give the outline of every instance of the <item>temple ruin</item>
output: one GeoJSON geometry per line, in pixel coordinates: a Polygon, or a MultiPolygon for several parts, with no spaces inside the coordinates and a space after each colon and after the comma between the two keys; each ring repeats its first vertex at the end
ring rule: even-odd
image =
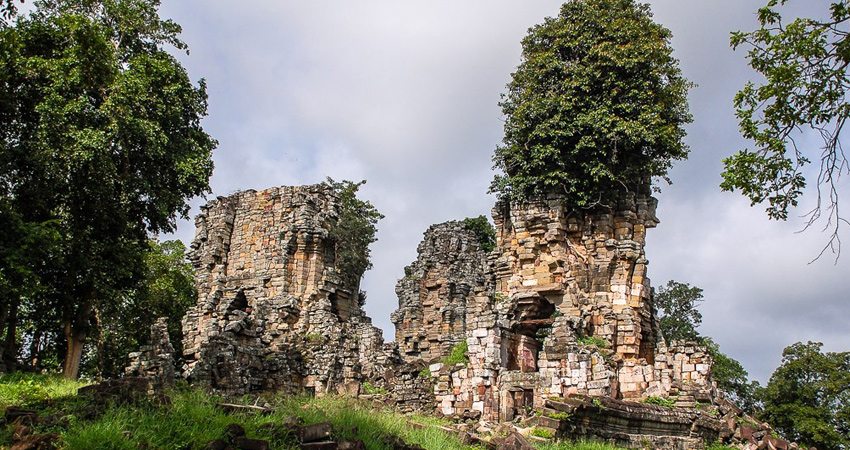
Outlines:
{"type": "Polygon", "coordinates": [[[358,285],[348,285],[335,264],[334,242],[329,238],[329,229],[339,213],[339,204],[330,188],[320,185],[273,188],[258,192],[250,190],[219,198],[204,206],[196,219],[196,236],[191,247],[190,259],[196,270],[196,284],[199,294],[198,303],[183,319],[184,377],[190,381],[229,393],[245,393],[263,390],[316,393],[356,392],[363,377],[382,372],[381,366],[394,362],[384,357],[382,331],[372,325],[362,308],[358,285]]]}
{"type": "MultiPolygon", "coordinates": [[[[532,420],[557,436],[590,437],[625,445],[670,449],[698,449],[715,439],[770,440],[769,428],[754,430],[740,410],[718,393],[711,378],[712,357],[693,343],[666,343],[661,335],[653,303],[644,249],[647,230],[657,225],[656,200],[648,195],[624,194],[610,207],[570,211],[556,195],[520,203],[498,202],[493,211],[497,245],[492,252],[483,251],[475,234],[457,220],[431,226],[424,234],[416,260],[406,267],[396,287],[400,307],[391,315],[397,342],[384,344],[382,334],[365,314],[359,287],[340,273],[330,230],[340,214],[340,204],[329,186],[318,185],[243,191],[211,201],[196,219],[197,232],[189,255],[197,274],[198,304],[183,317],[183,377],[192,382],[227,394],[273,391],[292,393],[363,395],[370,389],[402,411],[422,411],[490,423],[532,420]],[[673,409],[638,402],[654,396],[679,406],[673,409]],[[466,348],[465,362],[447,361],[447,356],[458,348],[466,348]]],[[[153,378],[160,387],[170,385],[172,358],[164,321],[152,329],[152,344],[131,355],[127,374],[153,378]]]]}

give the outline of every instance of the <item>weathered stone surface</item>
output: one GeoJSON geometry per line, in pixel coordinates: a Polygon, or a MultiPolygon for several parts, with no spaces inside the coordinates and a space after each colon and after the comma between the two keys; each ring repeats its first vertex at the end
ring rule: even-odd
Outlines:
{"type": "Polygon", "coordinates": [[[476,288],[486,286],[487,259],[479,244],[475,234],[465,228],[461,222],[450,221],[432,226],[424,233],[423,241],[418,245],[418,259],[405,268],[405,277],[397,282],[396,291],[399,298],[399,309],[392,314],[391,319],[396,329],[396,342],[402,357],[408,362],[420,360],[430,364],[447,355],[453,346],[466,339],[466,323],[467,303],[472,297],[476,288]]]}
{"type": "Polygon", "coordinates": [[[307,390],[319,395],[340,390],[349,382],[359,382],[385,370],[393,361],[392,347],[384,348],[381,331],[373,326],[360,305],[359,286],[346,284],[336,264],[335,245],[328,231],[339,215],[339,205],[332,191],[325,184],[241,192],[211,201],[196,219],[196,236],[191,247],[190,258],[196,270],[196,284],[199,294],[198,304],[183,319],[184,378],[234,395],[263,390],[294,392],[307,390]]]}
{"type": "Polygon", "coordinates": [[[140,377],[147,378],[151,383],[151,389],[155,391],[174,387],[175,379],[175,372],[174,349],[170,341],[166,318],[159,318],[151,327],[151,340],[149,345],[144,346],[137,352],[130,354],[130,362],[124,373],[129,377],[140,377]]]}
{"type": "MultiPolygon", "coordinates": [[[[466,298],[465,325],[469,364],[461,369],[442,368],[434,381],[438,408],[446,415],[461,415],[473,410],[485,420],[509,421],[533,408],[541,408],[546,399],[577,394],[628,399],[677,396],[683,406],[712,402],[716,392],[710,380],[711,358],[702,348],[685,343],[668,346],[661,336],[653,308],[644,247],[646,230],[657,225],[655,198],[625,194],[609,209],[567,210],[558,195],[522,203],[499,203],[493,211],[497,237],[496,251],[490,255],[483,282],[471,289],[474,294],[466,298]]],[[[399,303],[410,303],[408,296],[399,303]]]]}

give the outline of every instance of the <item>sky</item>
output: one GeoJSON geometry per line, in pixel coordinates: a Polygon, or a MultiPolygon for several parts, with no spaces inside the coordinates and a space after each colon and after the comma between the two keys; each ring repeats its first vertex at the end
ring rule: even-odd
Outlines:
{"type": "MultiPolygon", "coordinates": [[[[204,129],[218,140],[210,199],[240,190],[318,183],[326,178],[368,181],[360,192],[384,214],[372,252],[373,269],[366,274],[361,287],[368,292],[366,310],[390,341],[394,331],[388,315],[399,306],[393,286],[416,256],[416,248],[429,224],[489,214],[496,199],[486,191],[493,176],[491,157],[502,137],[503,117],[497,103],[520,59],[521,41],[530,26],[558,13],[560,0],[381,0],[337,1],[255,0],[240,2],[217,0],[163,0],[161,15],[179,22],[192,53],[178,56],[193,80],[206,79],[210,99],[204,129]]],[[[742,195],[719,190],[722,160],[749,145],[739,134],[732,101],[735,92],[758,75],[747,66],[743,49],[733,53],[729,46],[729,32],[757,28],[756,11],[766,0],[650,0],[655,19],[673,32],[672,44],[685,76],[698,85],[688,95],[694,122],[687,127],[690,159],[676,163],[670,174],[673,184],[660,186],[658,215],[662,223],[648,232],[646,252],[650,261],[649,274],[655,287],[675,279],[704,289],[702,333],[718,341],[723,352],[739,360],[754,379],[765,382],[781,361],[782,348],[799,341],[820,341],[828,351],[850,351],[850,235],[845,227],[845,256],[837,261],[829,254],[811,263],[829,238],[816,226],[801,234],[806,203],[786,222],[769,221],[762,206],[751,207],[742,195]]],[[[829,2],[825,0],[790,1],[789,14],[824,14],[829,2]]],[[[181,221],[174,236],[189,244],[194,234],[193,221],[181,221]]],[[[194,199],[192,216],[205,200],[194,199]]],[[[841,189],[850,200],[848,185],[846,177],[841,189]]]]}

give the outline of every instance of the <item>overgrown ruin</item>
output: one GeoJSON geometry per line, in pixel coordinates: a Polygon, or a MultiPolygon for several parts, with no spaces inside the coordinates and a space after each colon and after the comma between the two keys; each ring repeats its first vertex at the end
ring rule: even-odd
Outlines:
{"type": "Polygon", "coordinates": [[[339,205],[332,191],[321,185],[273,188],[258,192],[251,190],[216,199],[204,207],[196,220],[197,229],[190,256],[196,271],[196,285],[199,293],[198,304],[186,314],[183,323],[185,364],[182,375],[190,381],[229,393],[245,393],[262,390],[293,392],[309,391],[319,395],[330,392],[357,392],[362,378],[381,371],[381,365],[394,363],[384,357],[382,332],[373,325],[362,309],[358,286],[346,284],[336,265],[334,243],[329,237],[329,229],[339,213],[339,205]]]}
{"type": "MultiPolygon", "coordinates": [[[[496,249],[483,252],[475,234],[454,220],[428,228],[414,261],[396,287],[400,308],[392,314],[397,342],[384,344],[380,331],[364,313],[359,287],[346,282],[336,263],[336,247],[329,231],[339,214],[340,203],[330,188],[323,184],[241,192],[211,201],[196,219],[197,230],[190,257],[195,269],[199,303],[183,317],[184,379],[232,395],[268,390],[295,393],[360,395],[376,393],[403,411],[423,411],[491,423],[532,420],[556,436],[590,437],[636,447],[650,442],[657,449],[701,449],[704,442],[743,436],[770,438],[768,431],[748,429],[737,418],[743,413],[718,394],[711,379],[712,360],[703,348],[687,343],[665,343],[658,326],[644,251],[646,231],[657,225],[655,198],[633,194],[622,195],[614,206],[570,211],[558,195],[520,203],[499,202],[493,210],[496,232],[496,249]],[[446,356],[465,343],[468,361],[447,363],[446,356]],[[649,405],[638,401],[651,398],[665,399],[679,408],[649,405]],[[708,412],[694,407],[710,405],[708,412]]],[[[154,328],[151,345],[134,354],[127,374],[153,377],[160,386],[168,382],[169,346],[163,323],[154,328]]]]}

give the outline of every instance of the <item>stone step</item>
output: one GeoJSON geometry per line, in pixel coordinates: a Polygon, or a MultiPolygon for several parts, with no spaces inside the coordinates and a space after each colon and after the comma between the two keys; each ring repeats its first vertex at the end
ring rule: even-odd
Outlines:
{"type": "Polygon", "coordinates": [[[537,427],[548,428],[555,430],[559,429],[561,425],[561,420],[548,417],[544,415],[538,417],[537,427]]]}
{"type": "Polygon", "coordinates": [[[545,407],[553,409],[558,411],[570,413],[578,406],[582,404],[582,400],[572,399],[565,399],[561,401],[557,401],[549,399],[547,399],[545,403],[545,407]]]}

